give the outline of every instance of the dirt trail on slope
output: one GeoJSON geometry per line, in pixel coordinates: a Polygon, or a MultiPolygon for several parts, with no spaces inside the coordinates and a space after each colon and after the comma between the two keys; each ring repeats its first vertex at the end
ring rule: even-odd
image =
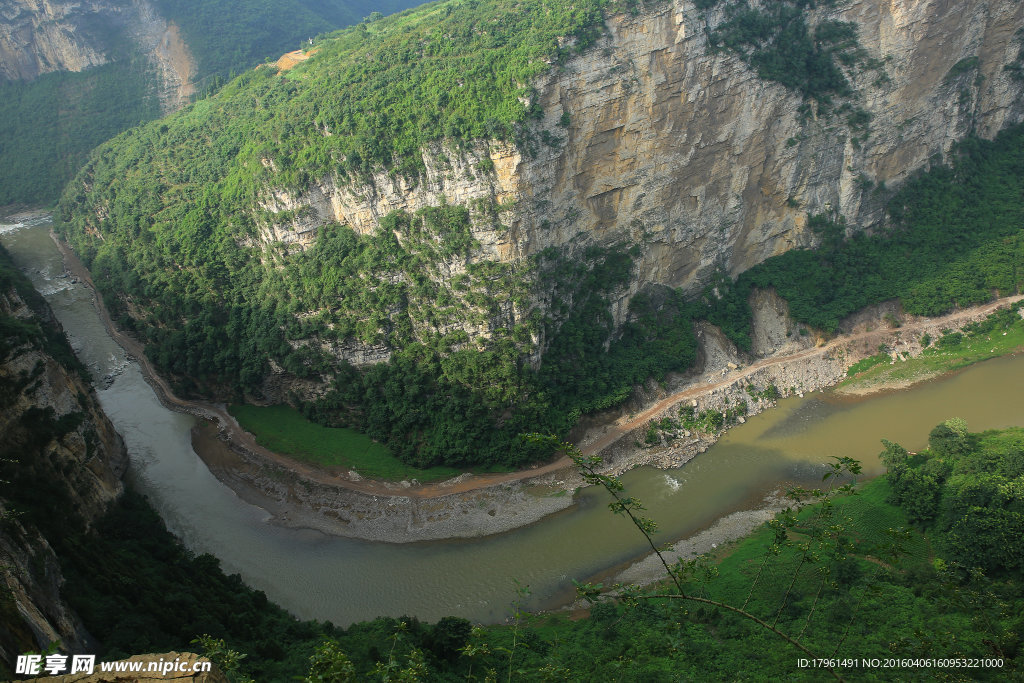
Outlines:
{"type": "MultiPolygon", "coordinates": [[[[51,230],[51,236],[63,254],[66,268],[93,289],[95,307],[109,334],[138,363],[146,380],[154,389],[161,403],[170,409],[218,422],[221,437],[241,448],[301,474],[314,481],[372,495],[410,497],[424,499],[446,496],[534,478],[574,468],[571,459],[564,456],[542,466],[508,473],[464,475],[443,482],[404,486],[400,483],[353,478],[344,470],[319,468],[292,459],[266,449],[231,416],[223,405],[183,399],[176,396],[145,355],[141,344],[116,328],[87,270],[65,243],[51,230]]],[[[886,339],[892,335],[892,329],[880,329],[837,337],[824,345],[789,354],[765,358],[743,368],[731,371],[719,381],[699,383],[665,396],[641,412],[607,425],[600,437],[580,448],[584,455],[598,455],[675,404],[688,399],[697,399],[718,389],[730,386],[766,368],[823,357],[834,349],[858,342],[886,339]]],[[[902,332],[911,333],[939,324],[951,327],[988,314],[998,308],[1020,300],[1024,295],[997,299],[982,306],[961,310],[939,318],[927,318],[906,323],[898,329],[902,332]]]]}
{"type": "MultiPolygon", "coordinates": [[[[649,421],[675,404],[687,399],[696,399],[717,389],[727,387],[745,379],[766,368],[826,356],[834,349],[861,342],[873,345],[872,340],[881,340],[889,338],[893,331],[887,327],[855,334],[839,336],[824,345],[785,355],[768,357],[743,368],[729,372],[725,379],[716,382],[698,384],[670,394],[624,422],[617,422],[610,426],[608,432],[582,450],[586,455],[600,453],[628,433],[643,426],[649,421]]],[[[954,327],[980,316],[986,316],[998,308],[1014,303],[1024,297],[1019,295],[999,299],[978,307],[969,308],[936,318],[927,318],[904,324],[897,329],[901,332],[913,334],[938,325],[954,327]]]]}

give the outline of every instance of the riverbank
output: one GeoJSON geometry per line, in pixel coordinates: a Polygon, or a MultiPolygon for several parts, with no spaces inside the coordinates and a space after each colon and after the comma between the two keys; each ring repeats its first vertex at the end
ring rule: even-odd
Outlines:
{"type": "MultiPolygon", "coordinates": [[[[777,399],[832,388],[847,379],[847,369],[862,359],[878,354],[883,347],[891,356],[893,365],[921,355],[924,349],[920,340],[926,335],[938,340],[944,333],[983,320],[996,309],[1008,307],[1024,298],[1020,294],[932,319],[904,314],[894,301],[870,307],[843,321],[838,335],[830,340],[810,333],[789,318],[787,304],[771,292],[760,292],[754,296],[753,350],[759,360],[741,353],[713,326],[700,324],[697,333],[703,364],[698,374],[676,378],[668,387],[648,396],[645,407],[615,420],[612,424],[591,429],[579,443],[585,454],[600,454],[607,461],[607,472],[617,474],[644,464],[666,469],[681,466],[709,448],[731,425],[726,422],[720,430],[689,429],[680,423],[681,410],[727,414],[731,411],[737,424],[776,405],[777,399]]],[[[858,385],[856,390],[836,393],[861,398],[874,394],[903,389],[964,366],[960,364],[915,377],[879,378],[868,386],[858,385]]],[[[1013,348],[1003,348],[1002,353],[1013,353],[1013,348]]],[[[998,356],[995,351],[984,358],[998,356]]]]}
{"type": "Polygon", "coordinates": [[[271,523],[286,527],[315,529],[325,533],[381,542],[399,543],[488,536],[528,525],[571,506],[574,498],[564,488],[565,482],[554,474],[536,476],[527,483],[521,480],[461,491],[457,490],[460,480],[449,480],[450,493],[428,497],[395,493],[385,496],[366,493],[345,486],[312,479],[294,469],[261,458],[223,437],[210,422],[192,428],[192,447],[215,476],[230,487],[243,499],[268,511],[272,516],[271,523]]]}
{"type": "MultiPolygon", "coordinates": [[[[207,426],[193,431],[193,447],[216,475],[246,500],[269,511],[275,524],[316,529],[329,533],[392,543],[484,536],[519,528],[573,505],[572,491],[583,482],[565,458],[532,470],[498,475],[467,475],[428,486],[414,486],[409,482],[375,483],[372,491],[358,491],[352,486],[355,473],[318,470],[313,478],[295,463],[272,461],[246,448],[227,434],[207,426]]],[[[749,400],[748,416],[775,406],[775,399],[752,399],[747,387],[775,385],[782,396],[825,388],[843,380],[850,364],[875,352],[884,340],[907,354],[921,351],[910,346],[914,337],[985,318],[995,307],[1017,301],[1018,297],[936,319],[905,320],[900,328],[876,327],[890,310],[868,311],[849,323],[849,333],[826,343],[793,330],[788,337],[783,329],[790,324],[782,303],[765,296],[758,327],[762,347],[772,343],[772,335],[779,337],[772,355],[744,368],[740,354],[712,326],[701,327],[700,337],[704,362],[701,373],[689,378],[677,378],[674,390],[644,410],[586,430],[580,441],[585,454],[600,454],[608,464],[607,472],[620,473],[643,463],[667,468],[681,465],[710,447],[725,432],[681,434],[654,447],[637,446],[649,422],[677,412],[683,404],[700,409],[725,409],[741,400],[749,400]],[[766,307],[777,312],[771,321],[766,307]]],[[[759,508],[737,512],[678,547],[688,557],[747,534],[780,508],[777,497],[759,508]]]]}
{"type": "MultiPolygon", "coordinates": [[[[92,287],[97,311],[111,337],[133,357],[164,406],[218,424],[193,430],[193,447],[215,475],[243,498],[269,511],[274,523],[374,541],[402,542],[491,535],[524,526],[573,505],[572,493],[582,482],[567,457],[521,472],[481,475],[465,474],[447,481],[423,485],[367,480],[355,473],[308,466],[262,448],[220,405],[179,399],[150,364],[138,342],[117,330],[92,284],[88,271],[54,234],[69,271],[92,287]]],[[[879,343],[893,343],[912,352],[911,337],[980,320],[1005,300],[936,319],[906,320],[898,330],[885,327],[886,306],[864,312],[849,322],[842,336],[827,342],[802,333],[788,318],[784,302],[764,292],[755,304],[755,352],[764,357],[745,367],[746,360],[715,328],[704,325],[698,330],[702,362],[700,371],[674,379],[664,388],[641,399],[648,406],[603,422],[593,419],[576,439],[585,454],[600,454],[613,474],[644,464],[676,468],[707,449],[723,433],[659,432],[657,443],[638,445],[650,422],[675,414],[684,402],[699,410],[722,410],[748,400],[747,416],[774,406],[774,398],[752,399],[748,387],[776,386],[782,396],[829,387],[844,378],[848,365],[876,352],[879,343]]]]}

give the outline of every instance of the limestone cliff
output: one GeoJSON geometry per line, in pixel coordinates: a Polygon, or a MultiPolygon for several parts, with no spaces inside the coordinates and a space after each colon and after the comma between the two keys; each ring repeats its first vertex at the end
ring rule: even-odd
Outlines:
{"type": "MultiPolygon", "coordinates": [[[[439,410],[422,411],[422,400],[465,395],[466,406],[445,405],[455,421],[486,404],[490,424],[509,425],[531,399],[576,401],[572,381],[594,393],[578,400],[581,413],[619,403],[643,379],[689,364],[689,342],[680,331],[664,354],[646,353],[644,343],[666,340],[645,308],[685,326],[674,289],[695,294],[720,271],[734,275],[772,256],[815,241],[807,216],[822,213],[844,218],[850,231],[876,228],[893,190],[972,132],[988,137],[1024,119],[1023,7],[1012,0],[847,0],[781,3],[808,37],[830,27],[856,46],[856,53],[825,57],[844,83],[839,91],[814,91],[751,67],[751,55],[712,41],[749,7],[745,0],[649,2],[630,14],[594,15],[587,25],[567,26],[568,1],[556,13],[499,2],[485,8],[448,4],[444,11],[416,10],[323,39],[302,60],[283,72],[269,65],[246,73],[203,103],[109,143],[84,167],[62,202],[55,225],[90,266],[110,275],[102,295],[160,354],[161,369],[224,399],[239,388],[255,401],[319,401],[323,410],[399,447],[452,451],[439,410]],[[489,32],[499,16],[544,28],[543,48],[515,33],[489,32]],[[424,392],[392,393],[386,373],[408,374],[423,359],[424,392]],[[633,359],[602,367],[601,351],[627,354],[633,359]],[[335,383],[352,365],[379,368],[335,383]],[[549,393],[528,391],[534,379],[555,388],[549,393]],[[511,69],[499,84],[491,59],[511,69]],[[432,389],[435,378],[454,388],[452,394],[432,389]],[[408,420],[393,419],[399,402],[408,420]],[[452,69],[448,54],[467,69],[452,69]]],[[[783,34],[780,23],[757,40],[770,42],[783,34]]],[[[817,54],[810,38],[801,58],[817,54]]]]}
{"type": "Polygon", "coordinates": [[[0,322],[4,331],[0,354],[0,598],[0,662],[11,663],[18,653],[44,649],[57,640],[67,648],[84,648],[89,637],[60,594],[62,579],[59,562],[50,541],[67,531],[88,527],[122,491],[121,479],[128,461],[121,439],[99,407],[92,389],[81,375],[59,326],[42,300],[4,258],[0,265],[0,322]]]}
{"type": "Polygon", "coordinates": [[[125,39],[147,57],[161,84],[159,91],[164,112],[170,112],[184,105],[194,92],[195,62],[174,24],[163,18],[147,0],[16,0],[0,5],[0,78],[8,80],[31,80],[43,74],[60,71],[78,72],[124,57],[119,51],[125,39]]]}
{"type": "Polygon", "coordinates": [[[44,73],[55,71],[78,71],[107,62],[103,25],[109,2],[57,2],[26,0],[22,2],[4,3],[0,11],[0,72],[5,79],[32,79],[44,73]]]}
{"type": "Polygon", "coordinates": [[[707,30],[723,20],[721,12],[704,13],[688,1],[663,4],[634,16],[616,15],[607,21],[607,35],[595,46],[550,71],[535,84],[536,98],[545,115],[536,133],[562,143],[536,146],[533,156],[509,145],[480,143],[455,151],[439,145],[424,151],[425,173],[414,182],[380,172],[369,183],[324,178],[298,193],[269,188],[262,209],[298,211],[303,219],[267,224],[262,233],[266,241],[309,243],[323,223],[337,220],[363,234],[375,232],[380,217],[393,210],[485,199],[500,204],[500,231],[481,223],[474,235],[482,245],[477,258],[516,261],[551,246],[571,248],[624,241],[644,245],[635,279],[614,308],[617,322],[624,318],[630,296],[650,283],[693,289],[719,268],[735,275],[771,256],[814,240],[806,225],[807,213],[836,212],[855,228],[868,228],[880,219],[885,189],[894,187],[971,132],[987,138],[1024,117],[1023,81],[1003,69],[1020,54],[1024,4],[1010,0],[850,0],[810,12],[809,23],[833,20],[855,22],[866,55],[885,65],[882,71],[850,75],[856,92],[849,101],[871,115],[868,135],[857,135],[839,115],[801,115],[802,95],[760,78],[734,54],[709,50],[707,30]],[[489,158],[494,170],[481,172],[481,161],[489,158]]]}

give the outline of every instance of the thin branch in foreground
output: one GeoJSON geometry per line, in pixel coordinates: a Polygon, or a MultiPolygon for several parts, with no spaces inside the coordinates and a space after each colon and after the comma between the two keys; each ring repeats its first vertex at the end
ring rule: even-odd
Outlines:
{"type": "MultiPolygon", "coordinates": [[[[564,442],[560,442],[554,437],[531,434],[530,439],[537,443],[547,444],[556,450],[560,450],[569,456],[579,470],[585,482],[592,485],[602,485],[615,500],[608,507],[617,514],[625,514],[645,537],[651,549],[658,557],[678,592],[668,593],[639,594],[634,591],[629,592],[631,599],[663,599],[684,600],[712,606],[735,613],[774,633],[813,659],[821,659],[799,641],[777,628],[775,624],[770,624],[743,609],[712,599],[686,594],[681,579],[681,572],[674,571],[661,550],[654,542],[652,537],[657,525],[650,519],[633,513],[644,508],[636,498],[623,495],[624,487],[619,479],[599,473],[597,469],[603,462],[599,456],[584,456],[576,445],[564,442]]],[[[577,585],[585,599],[593,601],[599,597],[594,587],[577,585]]],[[[829,673],[838,681],[844,680],[833,667],[828,667],[829,673]]],[[[839,462],[839,467],[846,463],[839,462]]]]}

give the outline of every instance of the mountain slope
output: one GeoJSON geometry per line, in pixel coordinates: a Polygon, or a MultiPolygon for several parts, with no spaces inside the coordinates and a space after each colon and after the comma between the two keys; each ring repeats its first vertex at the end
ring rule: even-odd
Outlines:
{"type": "Polygon", "coordinates": [[[390,12],[408,6],[413,0],[392,0],[372,9],[360,1],[313,0],[221,2],[90,0],[86,2],[19,0],[0,7],[0,118],[6,122],[0,134],[0,204],[43,204],[55,201],[64,185],[82,165],[90,149],[123,130],[180,108],[198,92],[213,89],[229,74],[246,70],[269,56],[293,49],[308,37],[358,22],[375,10],[390,12]]]}
{"type": "Polygon", "coordinates": [[[303,403],[318,420],[360,426],[413,462],[522,462],[535,455],[515,442],[518,431],[569,429],[580,413],[620,405],[645,378],[688,368],[696,358],[690,318],[710,314],[692,300],[709,284],[709,301],[727,293],[728,279],[773,256],[835,236],[882,228],[891,192],[924,166],[946,159],[956,142],[974,133],[989,137],[1024,118],[1019,74],[1024,8],[1013,2],[794,2],[760,8],[744,2],[622,5],[593,2],[538,6],[496,0],[440,3],[362,25],[318,42],[306,60],[286,72],[257,68],[181,114],[125,135],[98,151],[61,202],[61,228],[104,283],[110,304],[147,339],[156,361],[192,391],[303,403]]]}

